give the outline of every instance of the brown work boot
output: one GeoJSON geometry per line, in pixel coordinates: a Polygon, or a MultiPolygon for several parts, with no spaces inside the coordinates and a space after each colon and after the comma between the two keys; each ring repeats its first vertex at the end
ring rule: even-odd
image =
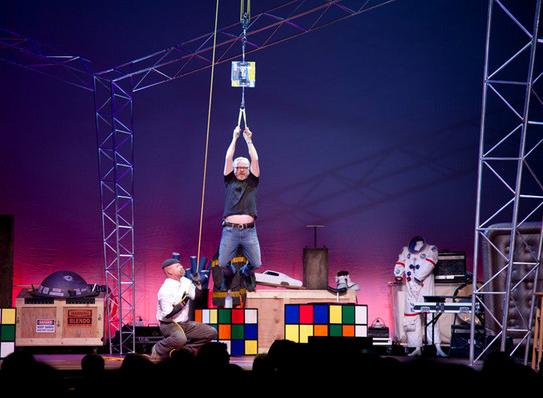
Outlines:
{"type": "Polygon", "coordinates": [[[148,355],[148,357],[151,361],[155,362],[159,362],[163,360],[162,359],[160,355],[156,352],[155,345],[153,345],[151,353],[151,355],[148,355]]]}

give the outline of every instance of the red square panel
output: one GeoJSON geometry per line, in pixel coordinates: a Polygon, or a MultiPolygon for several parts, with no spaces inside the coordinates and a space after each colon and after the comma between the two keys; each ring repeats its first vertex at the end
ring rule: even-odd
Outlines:
{"type": "Polygon", "coordinates": [[[300,305],[300,323],[303,324],[310,324],[314,323],[313,318],[313,305],[300,305]]]}
{"type": "Polygon", "coordinates": [[[243,324],[244,322],[244,309],[233,309],[232,312],[232,323],[235,324],[243,324]]]}

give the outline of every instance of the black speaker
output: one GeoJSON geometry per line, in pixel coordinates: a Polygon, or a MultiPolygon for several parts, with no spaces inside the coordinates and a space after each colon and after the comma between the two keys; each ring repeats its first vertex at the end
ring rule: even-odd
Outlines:
{"type": "Polygon", "coordinates": [[[135,326],[135,336],[136,353],[151,353],[152,346],[163,338],[162,334],[160,331],[159,326],[135,326]]]}
{"type": "Polygon", "coordinates": [[[445,283],[465,281],[466,269],[466,261],[465,252],[439,251],[438,261],[434,269],[434,278],[436,283],[445,283]]]}
{"type": "MultiPolygon", "coordinates": [[[[449,355],[450,357],[465,358],[469,358],[470,342],[470,329],[469,325],[451,325],[451,338],[449,355]]],[[[484,348],[485,340],[485,332],[484,328],[478,327],[475,330],[475,356],[478,356],[484,348]]]]}
{"type": "Polygon", "coordinates": [[[13,267],[13,231],[14,219],[12,215],[0,215],[0,308],[12,307],[13,267]]]}

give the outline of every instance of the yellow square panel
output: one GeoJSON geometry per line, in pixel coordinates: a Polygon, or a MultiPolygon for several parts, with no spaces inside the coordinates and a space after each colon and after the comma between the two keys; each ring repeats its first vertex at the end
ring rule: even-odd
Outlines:
{"type": "Polygon", "coordinates": [[[299,325],[286,325],[285,328],[285,339],[293,341],[297,343],[299,342],[299,325]]]}
{"type": "Polygon", "coordinates": [[[258,349],[257,340],[246,340],[245,343],[245,355],[254,355],[258,354],[258,349]]]}
{"type": "Polygon", "coordinates": [[[2,309],[1,319],[1,323],[4,324],[15,324],[15,309],[11,309],[10,308],[6,309],[2,309]]]}
{"type": "Polygon", "coordinates": [[[329,320],[330,324],[341,324],[342,322],[342,306],[338,305],[330,305],[329,309],[330,311],[330,316],[329,320]]]}
{"type": "Polygon", "coordinates": [[[217,309],[210,309],[209,312],[209,323],[212,324],[217,324],[217,309]]]}
{"type": "Polygon", "coordinates": [[[300,343],[308,343],[308,337],[314,335],[313,330],[313,325],[300,325],[300,343]]]}

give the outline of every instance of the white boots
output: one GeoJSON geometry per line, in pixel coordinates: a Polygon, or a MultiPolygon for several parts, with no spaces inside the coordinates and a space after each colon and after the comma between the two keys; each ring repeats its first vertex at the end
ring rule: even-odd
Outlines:
{"type": "Polygon", "coordinates": [[[417,347],[414,351],[407,355],[410,357],[421,356],[422,354],[422,349],[421,347],[417,347]]]}
{"type": "MultiPolygon", "coordinates": [[[[437,357],[448,357],[448,355],[444,352],[439,344],[435,344],[436,354],[437,357]]],[[[410,357],[421,356],[422,354],[422,349],[421,347],[417,347],[414,351],[407,355],[410,357]]]]}
{"type": "Polygon", "coordinates": [[[439,357],[448,357],[448,356],[441,348],[440,344],[435,344],[436,351],[436,355],[439,357]]]}
{"type": "Polygon", "coordinates": [[[336,275],[336,289],[339,290],[353,290],[357,291],[360,289],[358,284],[351,281],[350,276],[348,271],[339,271],[336,275]]]}

